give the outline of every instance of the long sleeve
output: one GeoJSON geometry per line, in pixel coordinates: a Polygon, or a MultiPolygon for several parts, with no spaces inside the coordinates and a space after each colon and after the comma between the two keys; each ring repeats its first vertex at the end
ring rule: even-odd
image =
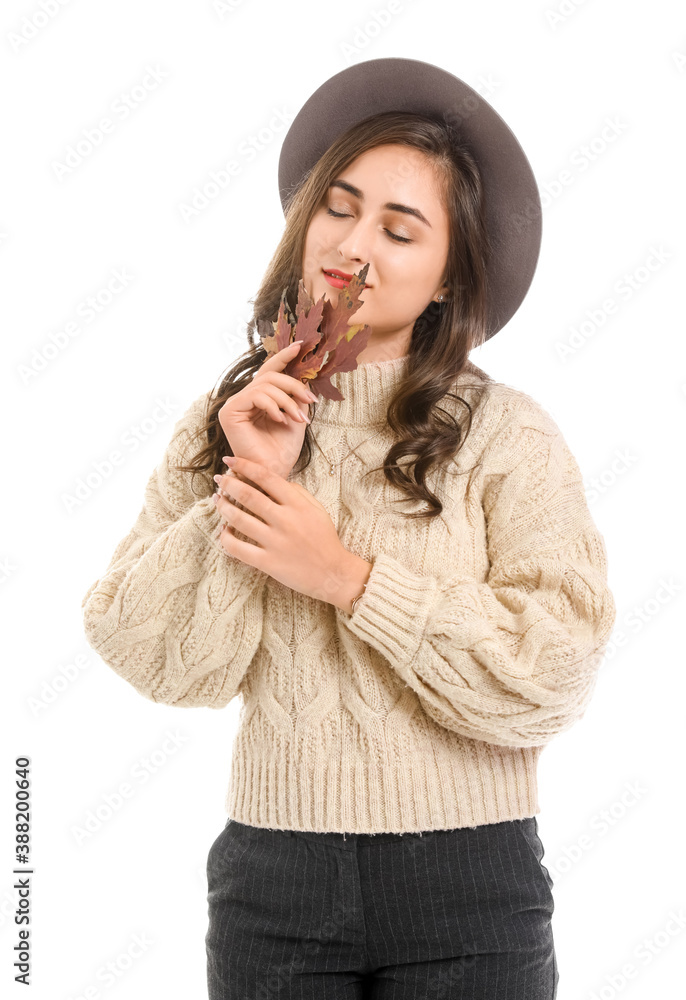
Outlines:
{"type": "Polygon", "coordinates": [[[216,535],[221,519],[212,499],[214,484],[210,474],[181,472],[172,466],[186,463],[207,440],[194,436],[203,422],[207,393],[195,400],[175,426],[166,452],[147,482],[143,507],[129,533],[117,546],[105,574],[89,588],[82,601],[84,629],[88,641],[105,662],[147,699],[177,706],[222,708],[234,697],[262,638],[262,593],[267,575],[225,554],[216,535]]]}
{"type": "Polygon", "coordinates": [[[597,671],[617,614],[607,579],[607,556],[604,541],[591,518],[578,465],[550,414],[524,393],[513,406],[510,399],[484,449],[479,486],[487,531],[488,573],[485,583],[463,576],[419,576],[408,564],[383,552],[376,556],[365,593],[346,627],[384,656],[406,685],[415,691],[424,710],[440,725],[465,737],[507,747],[532,747],[546,744],[583,715],[594,690],[597,671]]]}

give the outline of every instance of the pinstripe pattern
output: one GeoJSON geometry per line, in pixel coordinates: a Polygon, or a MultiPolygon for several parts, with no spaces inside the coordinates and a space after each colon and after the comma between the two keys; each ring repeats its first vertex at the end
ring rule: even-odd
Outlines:
{"type": "Polygon", "coordinates": [[[471,1000],[554,1000],[558,979],[551,920],[553,912],[552,880],[541,860],[544,853],[535,816],[485,825],[420,833],[344,834],[269,829],[244,825],[231,818],[211,846],[207,861],[209,925],[206,937],[208,1000],[471,1000]]]}

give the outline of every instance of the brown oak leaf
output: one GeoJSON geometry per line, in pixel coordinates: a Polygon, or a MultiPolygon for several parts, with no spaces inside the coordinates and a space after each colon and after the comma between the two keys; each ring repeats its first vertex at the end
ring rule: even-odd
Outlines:
{"type": "Polygon", "coordinates": [[[294,317],[286,299],[287,288],[282,293],[276,322],[263,321],[258,323],[258,330],[268,358],[295,341],[303,341],[298,354],[287,365],[283,372],[304,382],[311,391],[328,399],[339,401],[345,398],[329,379],[333,373],[356,370],[358,356],[366,348],[372,329],[366,324],[349,325],[348,320],[365,301],[359,298],[370,266],[368,262],[359,272],[354,274],[345,288],[340,289],[337,302],[334,307],[324,295],[314,303],[301,278],[298,285],[298,298],[294,317]]]}

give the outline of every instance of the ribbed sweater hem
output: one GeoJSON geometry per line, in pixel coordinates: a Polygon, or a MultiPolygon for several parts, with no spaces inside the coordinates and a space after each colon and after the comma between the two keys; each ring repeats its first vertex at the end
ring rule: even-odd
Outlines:
{"type": "Polygon", "coordinates": [[[315,832],[376,833],[420,832],[480,825],[533,816],[540,812],[537,788],[537,763],[541,748],[516,748],[503,755],[502,748],[483,743],[468,756],[452,758],[430,753],[413,754],[402,762],[328,758],[324,753],[313,758],[259,756],[253,746],[249,756],[239,751],[232,755],[230,783],[224,806],[230,818],[254,827],[315,832]]]}

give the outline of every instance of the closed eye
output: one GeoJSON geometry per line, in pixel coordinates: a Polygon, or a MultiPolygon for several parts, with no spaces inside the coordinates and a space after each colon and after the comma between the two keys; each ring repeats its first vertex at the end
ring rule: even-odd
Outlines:
{"type": "MultiPolygon", "coordinates": [[[[393,233],[387,229],[383,230],[394,240],[401,242],[410,243],[414,242],[412,239],[406,238],[393,233]]],[[[352,217],[344,213],[338,213],[334,211],[327,207],[328,214],[337,218],[352,217]]]]}

